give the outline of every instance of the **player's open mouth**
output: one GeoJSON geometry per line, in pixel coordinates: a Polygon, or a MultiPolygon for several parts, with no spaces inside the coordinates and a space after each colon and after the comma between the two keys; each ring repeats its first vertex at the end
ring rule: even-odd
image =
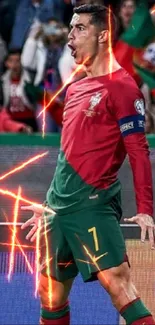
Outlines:
{"type": "Polygon", "coordinates": [[[74,58],[76,54],[76,50],[74,46],[68,43],[68,45],[71,50],[71,54],[74,58]]]}

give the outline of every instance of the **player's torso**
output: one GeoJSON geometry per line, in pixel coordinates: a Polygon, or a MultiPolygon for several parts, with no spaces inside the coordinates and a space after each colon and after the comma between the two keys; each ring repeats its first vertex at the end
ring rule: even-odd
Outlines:
{"type": "Polygon", "coordinates": [[[111,111],[109,95],[109,90],[106,84],[104,84],[101,76],[101,80],[98,78],[86,78],[85,81],[78,82],[71,90],[68,100],[65,107],[64,114],[62,137],[62,141],[61,146],[67,160],[78,174],[87,182],[95,186],[104,188],[115,179],[116,176],[114,172],[115,168],[114,166],[113,170],[109,170],[109,166],[114,165],[117,160],[118,153],[122,146],[122,159],[119,157],[120,161],[123,159],[125,154],[122,140],[118,125],[111,111]]]}
{"type": "Polygon", "coordinates": [[[61,148],[53,181],[47,195],[48,204],[56,210],[63,211],[70,209],[70,212],[87,206],[98,204],[109,204],[113,198],[120,190],[120,185],[117,179],[118,171],[122,164],[126,155],[125,143],[124,136],[143,131],[143,122],[142,105],[135,107],[136,102],[141,103],[141,93],[130,76],[124,70],[120,69],[112,73],[112,78],[108,76],[93,78],[86,78],[73,84],[69,87],[64,114],[61,148]]]}
{"type": "Polygon", "coordinates": [[[48,204],[57,211],[71,211],[92,205],[103,204],[110,201],[120,189],[120,185],[117,180],[117,172],[125,156],[125,152],[122,141],[119,127],[112,113],[110,113],[109,100],[109,92],[107,87],[100,80],[85,80],[77,83],[71,88],[64,111],[63,127],[61,141],[61,148],[53,181],[47,195],[48,204]]]}

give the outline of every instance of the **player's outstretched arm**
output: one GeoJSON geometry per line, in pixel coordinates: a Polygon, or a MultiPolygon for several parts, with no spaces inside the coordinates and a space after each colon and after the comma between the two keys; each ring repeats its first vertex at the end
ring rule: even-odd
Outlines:
{"type": "Polygon", "coordinates": [[[125,220],[129,222],[136,222],[141,228],[141,240],[144,242],[148,230],[149,239],[152,249],[155,245],[154,236],[155,238],[155,228],[153,218],[153,195],[152,174],[151,165],[149,157],[149,150],[147,141],[145,135],[145,107],[143,95],[135,84],[130,77],[126,80],[126,84],[120,80],[115,87],[116,91],[113,96],[113,105],[116,119],[119,126],[121,135],[123,140],[126,151],[129,157],[130,164],[132,169],[135,192],[136,196],[137,210],[137,214],[133,217],[125,220]]]}
{"type": "Polygon", "coordinates": [[[124,139],[125,146],[129,157],[130,164],[132,169],[134,184],[135,191],[136,195],[137,209],[137,215],[131,218],[125,219],[125,221],[130,222],[136,222],[141,228],[141,239],[143,243],[145,241],[147,232],[152,250],[155,248],[155,228],[153,218],[153,194],[152,177],[151,162],[150,164],[148,145],[144,134],[143,132],[134,135],[130,135],[124,139]]]}

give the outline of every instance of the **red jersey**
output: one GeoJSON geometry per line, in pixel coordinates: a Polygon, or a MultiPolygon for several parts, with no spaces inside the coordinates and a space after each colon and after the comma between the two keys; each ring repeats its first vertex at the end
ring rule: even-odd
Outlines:
{"type": "Polygon", "coordinates": [[[63,126],[61,142],[61,148],[54,177],[47,195],[47,200],[50,206],[54,209],[64,213],[66,208],[72,210],[89,205],[90,201],[102,203],[109,201],[108,191],[114,195],[120,188],[117,176],[119,170],[127,154],[128,154],[133,173],[137,205],[137,212],[153,215],[153,201],[152,178],[148,146],[144,131],[144,120],[145,116],[144,99],[142,94],[134,81],[125,70],[121,68],[110,75],[95,77],[88,77],[76,82],[69,87],[67,92],[64,113],[63,126]]]}

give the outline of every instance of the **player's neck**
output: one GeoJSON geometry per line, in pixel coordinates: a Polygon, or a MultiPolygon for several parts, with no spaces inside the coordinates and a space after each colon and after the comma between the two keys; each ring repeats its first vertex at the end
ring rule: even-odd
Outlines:
{"type": "Polygon", "coordinates": [[[103,53],[99,53],[95,58],[91,64],[85,66],[85,70],[88,77],[96,77],[106,75],[110,73],[112,73],[120,69],[120,66],[116,60],[114,55],[113,54],[109,55],[109,53],[104,53],[104,56],[103,53]]]}

